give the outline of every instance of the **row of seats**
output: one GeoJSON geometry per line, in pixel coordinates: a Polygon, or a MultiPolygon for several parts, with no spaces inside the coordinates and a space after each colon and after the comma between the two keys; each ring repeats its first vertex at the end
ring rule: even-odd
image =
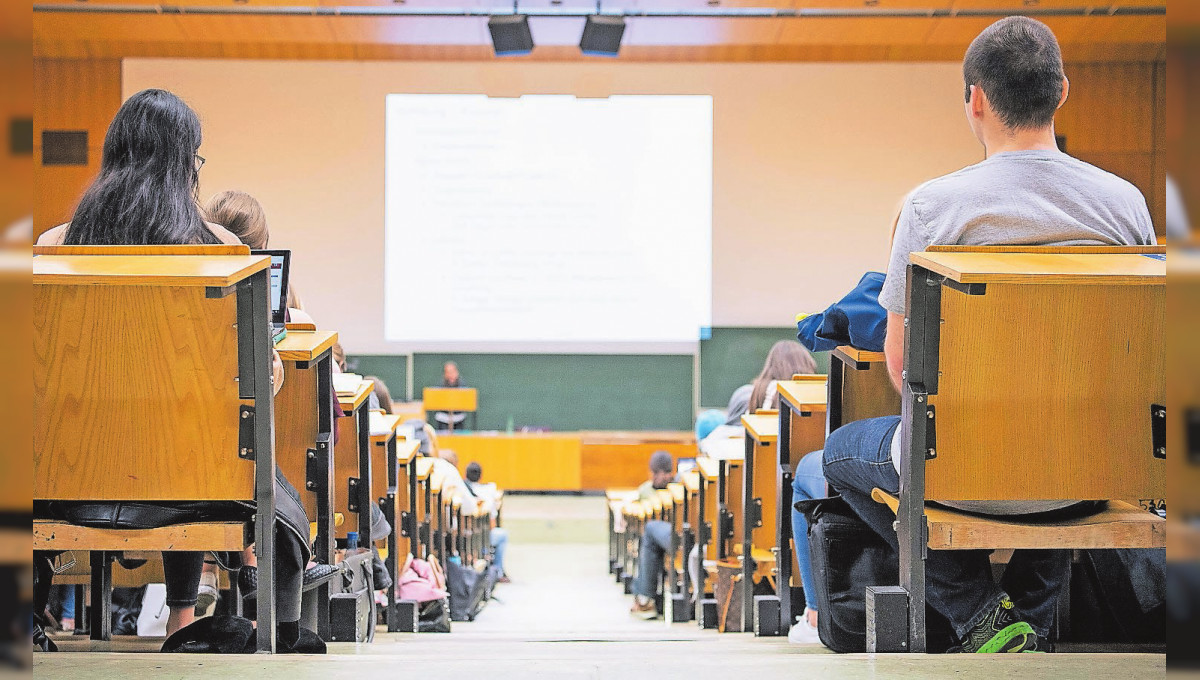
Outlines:
{"type": "MultiPolygon", "coordinates": [[[[901,559],[900,589],[908,631],[898,639],[874,640],[868,621],[868,651],[925,651],[924,561],[928,550],[1039,548],[1163,548],[1166,536],[1165,521],[1145,508],[1162,506],[1166,486],[1165,323],[1165,251],[1161,248],[944,247],[911,255],[903,395],[890,384],[884,354],[841,347],[831,353],[829,375],[799,375],[778,385],[780,408],[743,416],[744,447],[717,447],[657,500],[638,500],[636,491],[610,489],[610,572],[628,588],[635,575],[641,528],[649,518],[672,521],[674,537],[664,572],[663,611],[675,623],[695,619],[702,627],[767,636],[785,635],[802,610],[803,596],[796,565],[792,527],[792,475],[804,455],[823,449],[826,436],[848,422],[887,415],[902,415],[901,498],[876,490],[874,498],[896,513],[901,559]],[[1024,523],[954,511],[933,501],[1108,500],[1107,509],[1097,515],[1060,522],[1024,523]],[[767,595],[732,597],[715,583],[766,584],[767,595]],[[694,545],[700,557],[700,569],[684,567],[694,545]]],[[[866,610],[882,617],[896,613],[869,604],[866,610]]]]}
{"type": "MultiPolygon", "coordinates": [[[[428,457],[420,456],[418,439],[400,436],[402,416],[368,409],[371,381],[364,381],[353,394],[336,397],[342,416],[332,406],[332,352],[339,334],[307,324],[289,324],[285,338],[274,344],[268,320],[269,257],[250,254],[246,246],[92,247],[38,246],[33,264],[35,357],[34,502],[79,501],[136,502],[226,501],[253,502],[259,514],[273,516],[276,466],[295,487],[311,523],[312,561],[339,567],[342,575],[304,593],[301,623],[325,640],[367,641],[374,636],[376,616],[369,544],[372,506],[377,504],[393,529],[378,547],[393,583],[398,583],[409,559],[459,560],[465,565],[489,558],[491,514],[480,505],[466,507],[428,457]],[[283,362],[284,383],[276,396],[272,392],[272,348],[283,362]],[[349,531],[362,537],[359,551],[346,551],[349,531]]],[[[75,562],[56,582],[91,587],[89,614],[81,628],[97,641],[110,639],[110,591],[114,585],[136,586],[163,580],[159,551],[238,552],[253,544],[259,561],[258,649],[274,650],[273,534],[270,522],[212,521],[134,530],[90,528],[48,519],[34,521],[34,550],[62,552],[75,562]],[[147,557],[146,564],[130,571],[112,563],[117,555],[147,557]]],[[[396,588],[387,588],[387,630],[416,631],[418,603],[397,601],[396,588]]],[[[221,578],[235,613],[242,613],[237,579],[221,578]]]]}

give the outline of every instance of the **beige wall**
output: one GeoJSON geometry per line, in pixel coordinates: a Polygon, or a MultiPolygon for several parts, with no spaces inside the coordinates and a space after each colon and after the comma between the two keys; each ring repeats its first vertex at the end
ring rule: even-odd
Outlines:
{"type": "MultiPolygon", "coordinates": [[[[183,96],[201,114],[205,135],[202,198],[231,187],[249,191],[264,204],[272,227],[273,245],[294,249],[294,280],[311,312],[324,326],[338,329],[350,353],[387,353],[399,349],[383,341],[384,96],[389,93],[484,93],[503,96],[550,93],[602,96],[610,94],[712,94],[715,108],[713,223],[715,326],[786,326],[797,312],[820,310],[849,289],[864,271],[885,266],[892,218],[904,194],[922,181],[981,159],[982,153],[963,120],[958,64],[674,64],[287,62],[283,61],[125,60],[122,86],[126,96],[146,87],[165,87],[183,96]]],[[[413,280],[412,295],[437,295],[413,280]]]]}

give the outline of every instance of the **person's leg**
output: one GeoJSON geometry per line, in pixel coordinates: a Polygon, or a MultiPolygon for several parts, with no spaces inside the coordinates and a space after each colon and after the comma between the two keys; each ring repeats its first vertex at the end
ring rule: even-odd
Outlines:
{"type": "MultiPolygon", "coordinates": [[[[807,536],[808,528],[806,517],[793,507],[792,512],[793,538],[799,574],[805,596],[805,608],[813,613],[805,612],[811,626],[815,626],[815,613],[818,609],[816,598],[816,583],[813,576],[807,536]]],[[[796,466],[793,484],[793,502],[827,497],[827,487],[822,469],[823,451],[815,451],[804,456],[796,466]]]]}
{"type": "Polygon", "coordinates": [[[632,587],[633,595],[648,599],[654,598],[658,591],[658,586],[664,566],[664,554],[670,549],[671,535],[671,524],[660,520],[652,520],[646,524],[640,545],[638,573],[632,587]]]}
{"type": "Polygon", "coordinates": [[[166,605],[170,608],[165,631],[168,637],[181,628],[193,623],[204,552],[163,551],[162,555],[166,593],[166,605]]]}
{"type": "MultiPolygon", "coordinates": [[[[898,540],[893,526],[895,516],[888,507],[873,500],[870,495],[874,487],[892,494],[899,494],[899,477],[892,463],[891,442],[900,422],[900,417],[891,416],[853,422],[834,431],[827,440],[824,452],[824,473],[831,488],[837,491],[858,516],[898,551],[898,540]]],[[[948,619],[958,637],[963,638],[995,610],[1006,595],[992,581],[987,551],[930,551],[926,561],[926,602],[948,619]]]]}
{"type": "Polygon", "coordinates": [[[506,575],[504,568],[504,559],[506,551],[508,539],[508,535],[506,530],[500,527],[497,527],[490,530],[490,542],[494,555],[494,565],[498,573],[502,575],[506,575]]]}
{"type": "Polygon", "coordinates": [[[1000,585],[1010,596],[1017,610],[1041,638],[1048,639],[1053,624],[1059,596],[1069,580],[1071,550],[1016,550],[1005,570],[1000,585]]]}
{"type": "Polygon", "coordinates": [[[65,590],[62,599],[62,615],[60,619],[60,625],[64,631],[73,631],[75,626],[76,612],[75,586],[64,586],[65,590]]]}

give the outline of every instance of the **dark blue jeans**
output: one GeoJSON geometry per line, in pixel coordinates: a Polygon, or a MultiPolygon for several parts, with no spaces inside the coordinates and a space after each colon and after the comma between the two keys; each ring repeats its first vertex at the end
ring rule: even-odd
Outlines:
{"type": "MultiPolygon", "coordinates": [[[[958,636],[963,637],[993,609],[1007,593],[1024,619],[1031,625],[1040,637],[1047,637],[1052,626],[1058,597],[1068,578],[1070,552],[1065,550],[1017,550],[1010,562],[999,586],[993,581],[988,550],[941,551],[929,550],[926,564],[926,600],[929,605],[948,619],[958,636]]],[[[899,477],[891,460],[891,442],[900,422],[900,417],[891,416],[854,422],[841,427],[829,436],[824,451],[824,473],[831,488],[841,495],[861,519],[898,550],[897,536],[893,526],[895,516],[888,507],[872,500],[870,496],[873,487],[894,494],[899,494],[899,477]]]]}
{"type": "Polygon", "coordinates": [[[632,587],[633,594],[652,599],[658,592],[658,585],[663,576],[665,553],[670,550],[672,529],[671,524],[660,520],[652,520],[646,523],[639,547],[638,562],[638,572],[632,587]]]}

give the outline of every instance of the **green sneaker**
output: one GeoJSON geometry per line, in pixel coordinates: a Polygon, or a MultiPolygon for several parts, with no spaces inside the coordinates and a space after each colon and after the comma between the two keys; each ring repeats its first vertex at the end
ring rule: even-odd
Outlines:
{"type": "Polygon", "coordinates": [[[974,627],[963,641],[959,651],[966,653],[1015,653],[1038,650],[1038,637],[1029,624],[1019,619],[1010,600],[1006,596],[978,625],[974,627]]]}

